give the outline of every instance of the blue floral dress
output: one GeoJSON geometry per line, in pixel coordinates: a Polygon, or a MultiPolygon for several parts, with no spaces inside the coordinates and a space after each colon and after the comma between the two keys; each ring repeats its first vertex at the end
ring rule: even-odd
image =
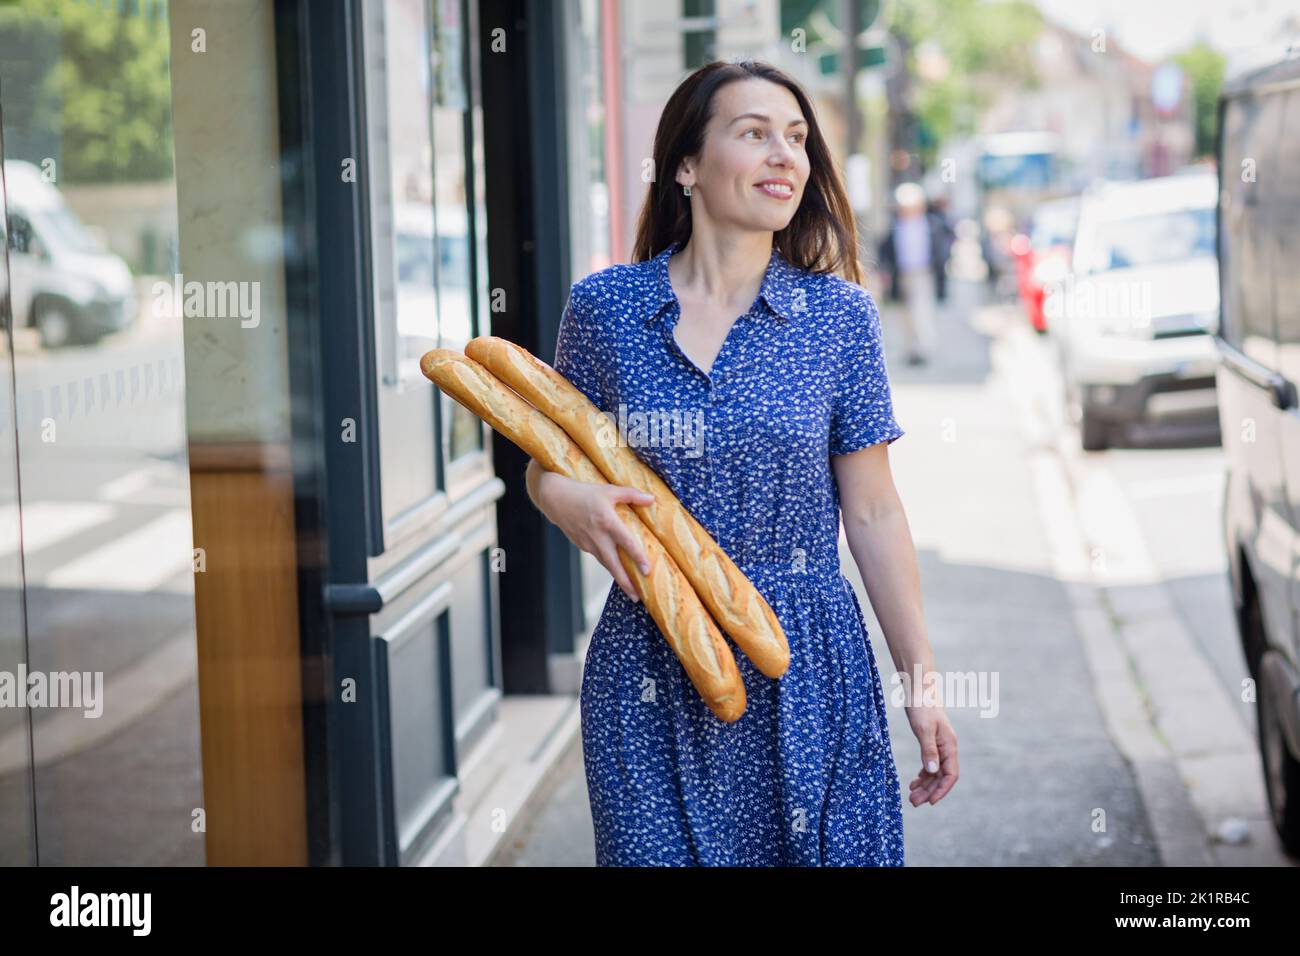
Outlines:
{"type": "Polygon", "coordinates": [[[581,731],[598,866],[902,866],[904,859],[901,795],[890,743],[881,681],[857,594],[839,569],[839,495],[829,459],[904,435],[894,417],[876,304],[865,290],[840,278],[797,269],[774,250],[755,304],[733,326],[707,375],[680,349],[673,332],[681,310],[668,278],[668,259],[683,244],[675,243],[647,262],[613,265],[573,284],[560,325],[554,367],[618,422],[624,441],[657,472],[769,602],[786,632],[791,654],[790,668],[779,681],[765,677],[727,637],[746,687],[747,709],[736,723],[723,723],[708,709],[645,607],[613,584],[587,650],[580,694],[581,731]]]}

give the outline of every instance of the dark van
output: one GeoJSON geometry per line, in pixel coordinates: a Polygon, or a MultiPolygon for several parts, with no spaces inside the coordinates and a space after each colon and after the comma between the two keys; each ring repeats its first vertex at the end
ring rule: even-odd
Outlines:
{"type": "Polygon", "coordinates": [[[1219,173],[1218,238],[1221,314],[1216,342],[1222,359],[1215,375],[1227,476],[1222,515],[1230,579],[1242,645],[1257,696],[1258,735],[1272,820],[1287,852],[1300,855],[1300,548],[1300,413],[1296,383],[1300,382],[1300,58],[1293,57],[1226,82],[1219,103],[1217,156],[1219,173]]]}

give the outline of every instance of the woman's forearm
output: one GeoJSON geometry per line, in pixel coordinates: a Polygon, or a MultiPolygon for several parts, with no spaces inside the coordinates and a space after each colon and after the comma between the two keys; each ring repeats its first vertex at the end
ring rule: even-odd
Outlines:
{"type": "Polygon", "coordinates": [[[873,609],[880,624],[896,669],[911,679],[919,674],[922,679],[934,669],[933,653],[924,625],[920,579],[915,547],[903,508],[901,504],[867,520],[851,520],[845,516],[845,531],[850,550],[860,571],[873,609]]]}

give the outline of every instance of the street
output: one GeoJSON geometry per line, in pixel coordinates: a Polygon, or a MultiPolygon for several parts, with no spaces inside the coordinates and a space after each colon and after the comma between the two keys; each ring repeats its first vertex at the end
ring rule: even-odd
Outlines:
{"type": "MultiPolygon", "coordinates": [[[[912,807],[905,797],[921,759],[902,707],[890,706],[890,732],[902,786],[907,866],[1060,866],[1289,865],[1269,824],[1255,737],[1254,704],[1241,701],[1246,668],[1235,632],[1219,528],[1223,462],[1220,448],[1205,441],[1147,435],[1150,446],[1082,453],[1076,428],[1066,425],[1050,343],[1031,330],[1017,302],[989,303],[981,285],[956,281],[939,319],[937,355],[925,366],[910,366],[899,359],[895,305],[880,301],[896,416],[907,433],[889,453],[917,550],[927,626],[939,672],[997,692],[995,701],[949,701],[947,710],[959,739],[961,777],[952,792],[936,806],[912,807]]],[[[575,738],[535,807],[494,862],[514,866],[589,865],[595,863],[579,739],[575,738]]],[[[888,699],[895,685],[889,652],[842,536],[843,571],[858,589],[888,699]]]]}

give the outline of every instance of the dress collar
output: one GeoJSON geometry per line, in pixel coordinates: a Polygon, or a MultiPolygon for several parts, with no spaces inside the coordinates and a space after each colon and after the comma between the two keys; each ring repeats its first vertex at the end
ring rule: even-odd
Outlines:
{"type": "MultiPolygon", "coordinates": [[[[783,321],[795,321],[806,309],[796,308],[795,294],[801,270],[788,263],[774,245],[759,293],[773,315],[783,321]]],[[[661,316],[669,304],[678,300],[669,280],[668,265],[669,258],[684,246],[684,241],[675,241],[646,263],[654,279],[653,290],[643,304],[645,312],[644,325],[649,326],[661,316]]]]}

